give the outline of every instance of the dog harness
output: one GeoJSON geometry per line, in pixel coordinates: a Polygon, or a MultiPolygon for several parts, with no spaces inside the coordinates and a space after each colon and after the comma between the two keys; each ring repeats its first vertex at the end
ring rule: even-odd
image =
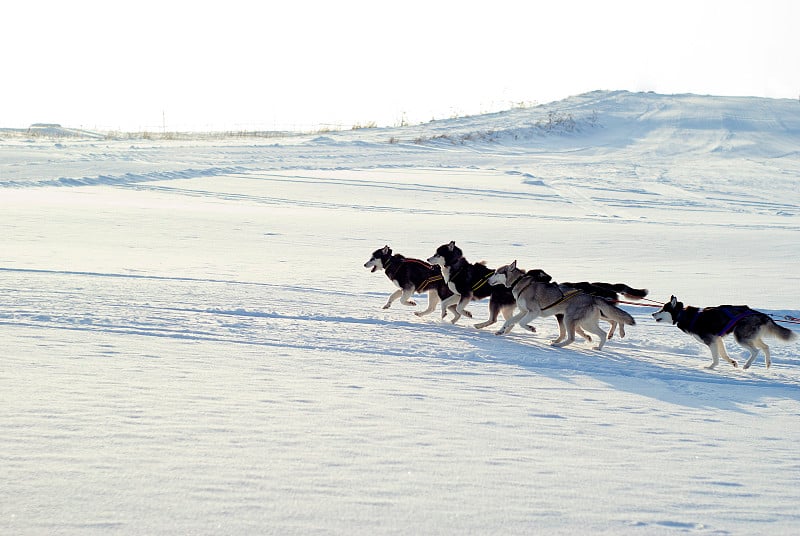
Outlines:
{"type": "Polygon", "coordinates": [[[721,331],[718,336],[724,336],[732,332],[738,322],[744,318],[756,314],[756,312],[744,306],[723,306],[715,308],[723,312],[729,317],[729,321],[721,331]]]}
{"type": "Polygon", "coordinates": [[[443,275],[436,275],[428,278],[424,281],[420,285],[417,290],[418,292],[422,292],[426,290],[431,284],[437,281],[443,280],[443,275]]]}
{"type": "Polygon", "coordinates": [[[553,303],[547,306],[548,307],[541,308],[541,311],[544,311],[562,303],[582,293],[582,290],[575,289],[566,293],[566,294],[562,292],[562,297],[557,300],[553,303]]]}
{"type": "Polygon", "coordinates": [[[513,295],[514,288],[522,281],[526,279],[530,280],[527,285],[524,286],[518,290],[516,296],[517,296],[528,286],[534,282],[533,277],[523,274],[512,284],[509,287],[513,295]]]}
{"type": "Polygon", "coordinates": [[[494,271],[490,271],[487,275],[472,286],[472,291],[475,292],[486,284],[491,276],[494,275],[494,271]]]}
{"type": "MultiPolygon", "coordinates": [[[[390,268],[393,265],[391,257],[384,268],[387,275],[393,279],[399,270],[403,263],[415,263],[420,265],[429,270],[433,269],[433,265],[418,259],[408,258],[404,258],[397,263],[396,267],[390,268]]],[[[424,292],[429,286],[435,282],[443,279],[443,275],[434,275],[424,280],[417,289],[417,292],[424,292]]]]}
{"type": "Polygon", "coordinates": [[[702,313],[709,312],[716,310],[722,312],[728,317],[728,321],[722,329],[714,335],[720,337],[724,337],[733,331],[738,322],[747,317],[758,313],[746,306],[718,306],[716,307],[709,307],[701,309],[694,307],[688,307],[682,310],[678,316],[675,323],[678,324],[683,323],[686,317],[691,315],[685,331],[692,332],[695,324],[702,313]]]}

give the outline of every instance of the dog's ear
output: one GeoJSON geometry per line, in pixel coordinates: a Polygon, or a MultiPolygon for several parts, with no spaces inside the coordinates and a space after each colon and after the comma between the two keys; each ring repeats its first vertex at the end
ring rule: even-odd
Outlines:
{"type": "Polygon", "coordinates": [[[672,294],[670,304],[673,308],[677,306],[678,301],[676,297],[673,295],[672,294]]]}
{"type": "Polygon", "coordinates": [[[509,269],[513,270],[516,269],[516,265],[517,261],[516,259],[509,265],[509,269]]]}
{"type": "Polygon", "coordinates": [[[384,254],[388,254],[391,252],[391,248],[387,245],[385,245],[382,250],[383,255],[384,254]]]}
{"type": "Polygon", "coordinates": [[[448,244],[448,248],[451,252],[453,250],[455,246],[455,242],[453,241],[452,241],[448,244]]]}

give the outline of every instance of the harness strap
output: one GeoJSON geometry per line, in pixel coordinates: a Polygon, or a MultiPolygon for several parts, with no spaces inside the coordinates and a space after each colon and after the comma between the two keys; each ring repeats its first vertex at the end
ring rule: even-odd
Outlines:
{"type": "Polygon", "coordinates": [[[465,268],[462,268],[460,269],[454,273],[451,273],[449,276],[449,281],[453,281],[464,269],[465,268]]]}
{"type": "Polygon", "coordinates": [[[514,295],[514,290],[520,282],[525,282],[521,287],[516,290],[515,298],[519,296],[523,291],[536,282],[533,277],[522,275],[510,288],[510,289],[514,295]]]}
{"type": "Polygon", "coordinates": [[[729,308],[720,308],[720,310],[730,317],[730,320],[720,332],[719,332],[718,336],[724,336],[732,332],[738,322],[744,318],[752,315],[757,313],[755,311],[749,310],[745,310],[738,314],[738,315],[729,308]]]}
{"type": "Polygon", "coordinates": [[[392,271],[391,267],[393,263],[393,258],[389,258],[389,259],[384,267],[385,272],[390,278],[394,277],[394,276],[399,269],[400,266],[398,262],[398,264],[396,268],[392,271]]]}
{"type": "Polygon", "coordinates": [[[566,294],[562,293],[562,297],[557,300],[553,303],[541,309],[542,312],[553,307],[570,299],[583,292],[580,290],[576,289],[570,291],[566,294]]]}
{"type": "Polygon", "coordinates": [[[471,287],[473,292],[484,286],[488,281],[491,276],[495,273],[492,271],[479,281],[471,287]]]}
{"type": "Polygon", "coordinates": [[[426,262],[419,259],[409,258],[407,258],[402,261],[408,263],[416,263],[428,269],[432,269],[433,267],[432,265],[426,262]]]}
{"type": "Polygon", "coordinates": [[[428,286],[437,281],[442,280],[443,280],[443,276],[441,275],[436,275],[430,277],[424,281],[422,283],[419,287],[417,292],[422,292],[426,290],[428,286]]]}

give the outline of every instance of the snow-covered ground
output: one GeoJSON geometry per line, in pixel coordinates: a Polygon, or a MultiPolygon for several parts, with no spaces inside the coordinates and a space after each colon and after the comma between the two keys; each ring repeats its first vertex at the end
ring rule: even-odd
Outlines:
{"type": "MultiPolygon", "coordinates": [[[[562,350],[547,345],[556,332],[553,318],[536,320],[537,335],[516,330],[507,336],[412,314],[413,307],[381,308],[393,288],[385,276],[362,268],[371,251],[386,244],[406,256],[426,258],[441,244],[455,239],[470,260],[542,268],[559,280],[617,281],[650,289],[653,300],[679,299],[696,306],[741,302],[777,316],[800,316],[800,105],[798,101],[596,92],[540,107],[395,129],[372,129],[275,140],[120,141],[7,137],[0,142],[0,401],[0,531],[4,534],[673,534],[793,534],[800,530],[800,342],[773,343],[773,368],[765,370],[762,356],[747,372],[724,363],[711,372],[709,350],[674,327],[654,323],[649,307],[626,306],[638,323],[598,353],[583,341],[562,350]]],[[[486,318],[485,301],[470,305],[476,319],[486,318]]],[[[744,353],[730,341],[727,348],[737,359],[744,353]]]]}

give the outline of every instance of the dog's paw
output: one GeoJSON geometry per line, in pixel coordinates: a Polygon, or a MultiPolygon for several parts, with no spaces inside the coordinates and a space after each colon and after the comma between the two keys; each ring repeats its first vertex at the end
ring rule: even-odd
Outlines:
{"type": "Polygon", "coordinates": [[[471,312],[466,310],[462,313],[468,318],[473,318],[473,316],[471,312]]]}
{"type": "Polygon", "coordinates": [[[526,325],[525,324],[524,328],[533,333],[536,333],[536,329],[534,326],[526,325]]]}
{"type": "Polygon", "coordinates": [[[383,306],[384,311],[385,309],[389,309],[390,308],[390,304],[387,304],[383,306]]]}
{"type": "Polygon", "coordinates": [[[731,362],[734,368],[738,368],[738,363],[734,360],[731,362]]]}
{"type": "Polygon", "coordinates": [[[405,305],[410,306],[416,306],[417,304],[415,301],[411,300],[402,303],[405,305]]]}
{"type": "Polygon", "coordinates": [[[751,364],[745,363],[746,364],[742,366],[743,370],[745,370],[749,369],[750,365],[751,364]]]}
{"type": "Polygon", "coordinates": [[[507,331],[503,328],[502,328],[495,332],[496,337],[497,336],[501,336],[504,335],[507,331]]]}

